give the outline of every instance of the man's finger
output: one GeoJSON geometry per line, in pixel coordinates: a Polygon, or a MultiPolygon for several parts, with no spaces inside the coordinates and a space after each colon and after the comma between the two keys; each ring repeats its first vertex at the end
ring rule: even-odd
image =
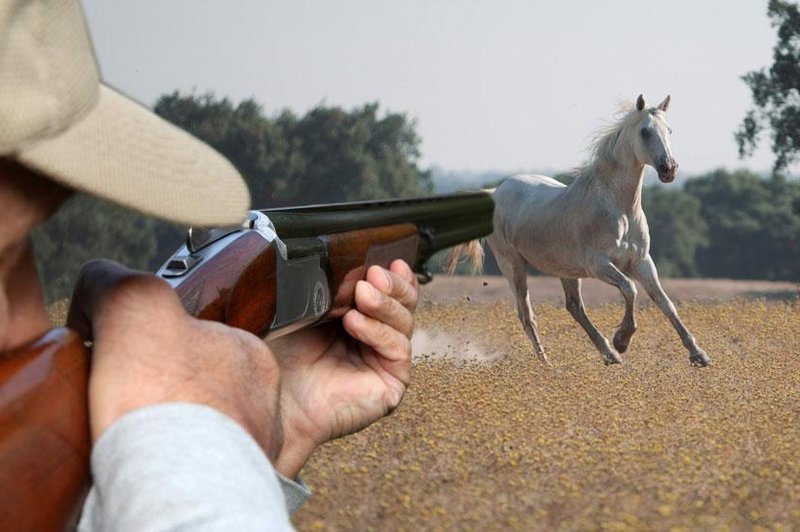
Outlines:
{"type": "Polygon", "coordinates": [[[363,344],[370,347],[383,360],[380,364],[403,383],[408,384],[410,377],[411,346],[409,338],[397,330],[369,316],[365,315],[352,308],[342,319],[346,332],[363,344]]]}
{"type": "Polygon", "coordinates": [[[132,315],[148,315],[151,320],[157,321],[178,315],[182,316],[184,312],[173,290],[162,280],[150,274],[129,269],[115,262],[107,260],[96,260],[85,264],[74,287],[66,324],[78,333],[86,340],[94,340],[94,332],[99,321],[122,322],[120,314],[125,314],[128,321],[132,315]]]}
{"type": "Polygon", "coordinates": [[[415,309],[418,301],[419,293],[419,283],[416,275],[405,261],[397,259],[390,266],[390,272],[395,275],[400,277],[405,282],[401,285],[404,288],[405,292],[400,298],[401,303],[412,313],[415,309]]]}
{"type": "Polygon", "coordinates": [[[358,311],[409,337],[413,331],[413,317],[410,311],[399,300],[386,294],[379,288],[368,282],[360,281],[356,284],[355,299],[355,306],[358,311]]]}
{"type": "Polygon", "coordinates": [[[75,331],[86,340],[93,340],[92,323],[96,310],[101,299],[123,278],[131,274],[131,270],[113,261],[101,259],[91,261],[83,265],[74,286],[67,319],[67,326],[75,331]]]}
{"type": "Polygon", "coordinates": [[[418,290],[415,277],[408,266],[402,261],[396,261],[392,265],[392,269],[389,270],[376,266],[371,267],[367,273],[366,280],[386,295],[398,301],[409,311],[413,311],[416,307],[418,296],[418,290]]]}

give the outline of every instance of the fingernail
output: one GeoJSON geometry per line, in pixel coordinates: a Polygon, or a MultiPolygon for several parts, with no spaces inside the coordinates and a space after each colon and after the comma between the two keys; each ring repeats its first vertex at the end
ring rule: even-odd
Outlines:
{"type": "Polygon", "coordinates": [[[385,270],[383,270],[384,278],[385,276],[386,282],[387,292],[390,294],[393,286],[393,281],[391,276],[389,272],[385,270]]]}

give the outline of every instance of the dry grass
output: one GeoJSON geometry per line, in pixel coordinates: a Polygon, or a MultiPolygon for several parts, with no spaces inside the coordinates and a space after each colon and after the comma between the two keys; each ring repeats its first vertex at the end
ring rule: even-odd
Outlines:
{"type": "MultiPolygon", "coordinates": [[[[400,530],[429,529],[464,530],[510,530],[796,529],[800,521],[800,302],[739,301],[680,304],[681,316],[715,363],[707,369],[690,368],[687,355],[665,318],[651,307],[637,313],[640,328],[622,366],[606,367],[586,337],[563,309],[547,305],[537,307],[540,326],[553,367],[542,367],[534,356],[508,302],[428,303],[417,313],[418,329],[449,333],[455,339],[416,359],[413,386],[395,414],[356,435],[322,446],[302,472],[316,494],[292,519],[299,530],[400,530]],[[470,350],[495,356],[486,362],[455,362],[468,340],[470,350]]],[[[589,311],[599,328],[609,334],[622,317],[620,305],[598,307],[589,311]]]]}
{"type": "MultiPolygon", "coordinates": [[[[471,292],[436,304],[428,297],[416,317],[420,332],[412,387],[396,414],[355,435],[326,445],[316,452],[302,474],[316,493],[292,519],[299,530],[573,530],[800,529],[800,302],[787,296],[788,302],[726,300],[735,289],[745,296],[757,289],[791,295],[796,286],[729,286],[706,282],[711,297],[725,302],[680,303],[681,316],[715,362],[709,369],[690,368],[687,355],[665,318],[652,306],[636,312],[640,328],[622,366],[605,367],[599,354],[561,306],[537,305],[540,327],[553,367],[539,365],[507,299],[496,303],[480,292],[497,287],[474,280],[453,280],[448,295],[471,283],[471,292]]],[[[600,329],[609,335],[622,316],[621,303],[588,310],[600,329]]],[[[53,322],[63,322],[67,303],[51,308],[53,322]]],[[[618,294],[589,293],[600,302],[618,294]]]]}
{"type": "Polygon", "coordinates": [[[68,299],[63,299],[53,303],[47,308],[48,316],[51,324],[55,327],[61,327],[65,325],[69,308],[70,300],[68,299]]]}

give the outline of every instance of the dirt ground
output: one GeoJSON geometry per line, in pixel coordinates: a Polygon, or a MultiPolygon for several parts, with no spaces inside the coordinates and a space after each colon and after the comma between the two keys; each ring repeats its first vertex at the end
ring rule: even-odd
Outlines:
{"type": "MultiPolygon", "coordinates": [[[[538,277],[531,282],[541,333],[552,364],[544,367],[533,355],[500,278],[450,278],[438,277],[426,287],[417,317],[413,383],[398,411],[360,433],[325,445],[316,452],[302,473],[315,494],[292,519],[301,530],[800,530],[800,308],[796,285],[723,281],[665,281],[687,326],[713,359],[711,368],[692,368],[675,332],[656,308],[647,305],[636,313],[639,327],[622,365],[608,367],[560,303],[559,282],[538,277]]],[[[605,335],[612,334],[622,315],[619,296],[589,282],[586,293],[590,316],[605,335]]]]}
{"type": "MultiPolygon", "coordinates": [[[[800,285],[788,282],[750,281],[719,279],[662,279],[662,286],[673,301],[723,302],[738,298],[743,299],[764,298],[768,300],[791,300],[800,296],[800,285]]],[[[422,293],[424,297],[437,302],[454,302],[468,299],[474,301],[491,302],[504,300],[513,303],[513,297],[505,279],[500,276],[456,276],[436,275],[431,283],[423,286],[422,293]]],[[[528,282],[533,304],[548,303],[556,305],[564,305],[564,297],[560,281],[554,277],[530,276],[528,282]]],[[[606,303],[617,303],[622,306],[622,297],[617,289],[605,283],[592,279],[582,280],[582,292],[586,306],[591,307],[606,303]]],[[[641,287],[637,285],[639,291],[638,306],[646,306],[650,304],[649,298],[641,287]]]]}
{"type": "MultiPolygon", "coordinates": [[[[664,280],[686,325],[713,360],[711,368],[692,368],[673,328],[640,290],[639,328],[621,366],[606,366],[586,336],[565,311],[559,281],[541,277],[531,278],[534,306],[551,365],[545,366],[536,359],[518,322],[509,290],[501,277],[437,277],[423,288],[414,340],[413,383],[398,411],[358,434],[326,444],[316,452],[301,473],[315,494],[292,518],[298,530],[800,530],[800,303],[796,284],[707,280],[664,280]]],[[[584,287],[589,316],[608,337],[622,318],[622,301],[614,289],[590,280],[584,287]]],[[[53,322],[62,322],[67,308],[64,301],[51,307],[53,322]]]]}

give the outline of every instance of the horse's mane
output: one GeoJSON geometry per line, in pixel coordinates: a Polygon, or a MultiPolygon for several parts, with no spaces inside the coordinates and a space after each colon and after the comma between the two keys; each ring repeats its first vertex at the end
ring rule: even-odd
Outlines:
{"type": "Polygon", "coordinates": [[[583,179],[595,174],[599,169],[612,163],[616,160],[614,152],[618,142],[622,139],[623,133],[632,129],[625,129],[633,122],[639,120],[640,116],[632,102],[622,102],[614,116],[616,120],[606,124],[589,136],[588,149],[591,155],[588,161],[574,170],[573,174],[576,180],[583,179]]]}

